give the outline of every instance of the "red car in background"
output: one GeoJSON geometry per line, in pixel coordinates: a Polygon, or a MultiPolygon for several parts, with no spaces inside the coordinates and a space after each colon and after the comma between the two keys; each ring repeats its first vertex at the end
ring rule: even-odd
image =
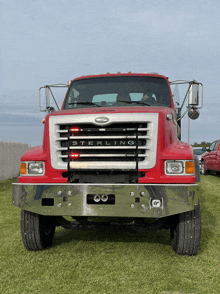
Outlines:
{"type": "Polygon", "coordinates": [[[220,176],[220,140],[217,140],[213,142],[209,148],[205,148],[206,152],[201,156],[201,174],[204,175],[208,174],[211,171],[216,172],[218,176],[219,174],[220,176]]]}

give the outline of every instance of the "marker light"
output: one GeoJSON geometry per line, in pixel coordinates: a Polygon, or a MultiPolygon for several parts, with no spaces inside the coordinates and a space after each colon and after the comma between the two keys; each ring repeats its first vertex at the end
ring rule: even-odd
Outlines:
{"type": "Polygon", "coordinates": [[[78,127],[71,127],[70,130],[70,132],[75,133],[79,132],[80,130],[80,128],[78,127]]]}
{"type": "Polygon", "coordinates": [[[72,159],[78,159],[80,157],[79,153],[72,152],[71,154],[70,152],[69,158],[72,159]]]}
{"type": "Polygon", "coordinates": [[[185,173],[188,174],[194,174],[195,172],[195,168],[194,161],[186,161],[185,164],[185,173]]]}
{"type": "Polygon", "coordinates": [[[20,174],[24,174],[22,175],[26,174],[26,163],[21,163],[20,170],[20,174]]]}

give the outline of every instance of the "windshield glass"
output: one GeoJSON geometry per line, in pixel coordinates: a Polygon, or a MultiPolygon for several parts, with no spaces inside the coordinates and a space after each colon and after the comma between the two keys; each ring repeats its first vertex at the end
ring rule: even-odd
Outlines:
{"type": "Polygon", "coordinates": [[[90,107],[109,107],[132,106],[142,105],[145,106],[158,106],[171,107],[171,101],[169,89],[167,81],[163,78],[134,76],[128,77],[130,76],[122,77],[111,77],[83,79],[73,82],[67,94],[63,109],[87,108],[90,107]]]}

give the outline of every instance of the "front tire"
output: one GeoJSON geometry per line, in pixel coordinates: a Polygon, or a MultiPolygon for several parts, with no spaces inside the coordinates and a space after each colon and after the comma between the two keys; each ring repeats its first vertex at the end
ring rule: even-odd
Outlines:
{"type": "Polygon", "coordinates": [[[54,222],[52,217],[48,216],[39,215],[29,211],[21,210],[21,221],[20,219],[21,233],[23,243],[26,249],[30,251],[42,250],[52,245],[52,243],[55,231],[55,222],[54,222]]]}
{"type": "Polygon", "coordinates": [[[206,169],[205,165],[205,163],[203,160],[201,163],[201,173],[202,175],[206,175],[210,172],[206,169]]]}
{"type": "Polygon", "coordinates": [[[177,215],[174,221],[175,222],[171,229],[172,247],[176,253],[176,254],[181,255],[187,255],[191,256],[197,254],[200,242],[201,230],[201,220],[200,205],[198,202],[198,206],[195,210],[187,212],[177,215]]]}

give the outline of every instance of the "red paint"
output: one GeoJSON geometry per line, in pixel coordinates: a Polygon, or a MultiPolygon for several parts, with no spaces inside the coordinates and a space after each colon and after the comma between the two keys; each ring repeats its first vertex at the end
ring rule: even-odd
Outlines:
{"type": "Polygon", "coordinates": [[[220,140],[215,140],[211,145],[210,147],[211,149],[210,151],[204,153],[201,157],[201,161],[204,161],[206,169],[212,171],[216,171],[220,172],[220,140]],[[212,150],[212,144],[215,142],[217,142],[213,150],[212,150]]]}

